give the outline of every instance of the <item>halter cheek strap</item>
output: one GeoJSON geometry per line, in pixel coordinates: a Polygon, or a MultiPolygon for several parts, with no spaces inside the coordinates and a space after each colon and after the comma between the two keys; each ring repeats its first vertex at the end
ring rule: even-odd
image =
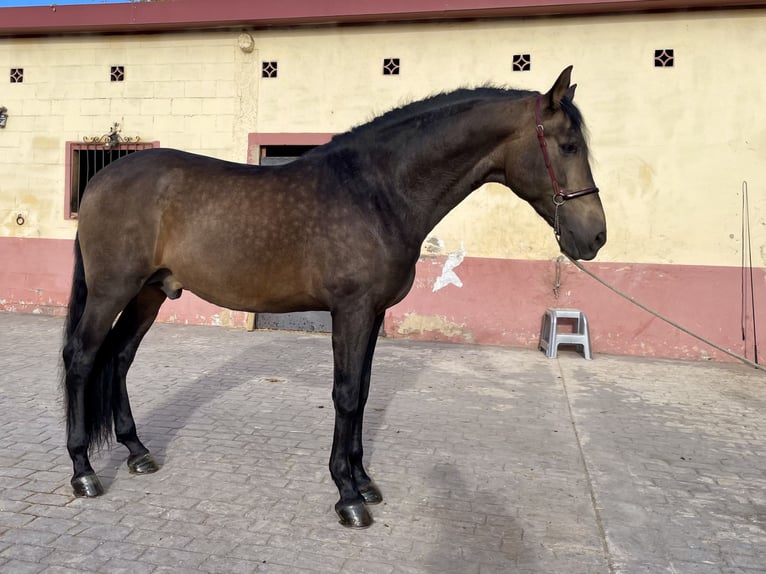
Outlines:
{"type": "Polygon", "coordinates": [[[554,193],[553,198],[553,202],[557,207],[569,200],[599,192],[598,187],[590,187],[575,191],[566,190],[559,185],[549,156],[547,143],[545,138],[541,115],[541,103],[543,96],[541,95],[536,98],[535,111],[535,118],[537,135],[546,166],[552,183],[554,193]]]}

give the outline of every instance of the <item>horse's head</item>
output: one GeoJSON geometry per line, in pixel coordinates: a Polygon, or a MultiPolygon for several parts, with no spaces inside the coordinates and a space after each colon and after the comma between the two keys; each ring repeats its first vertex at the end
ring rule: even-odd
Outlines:
{"type": "Polygon", "coordinates": [[[575,85],[570,86],[571,66],[563,71],[549,92],[536,97],[531,103],[534,109],[524,121],[516,139],[506,150],[506,179],[509,186],[516,194],[531,204],[536,211],[554,227],[561,250],[572,258],[589,260],[594,258],[606,241],[606,227],[605,216],[589,164],[587,143],[583,133],[584,127],[580,113],[573,103],[575,85]]]}

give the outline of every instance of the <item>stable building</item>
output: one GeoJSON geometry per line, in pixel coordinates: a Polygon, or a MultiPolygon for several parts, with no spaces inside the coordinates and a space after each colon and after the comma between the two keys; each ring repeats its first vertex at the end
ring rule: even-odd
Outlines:
{"type": "MultiPolygon", "coordinates": [[[[498,85],[546,91],[564,67],[573,64],[578,103],[590,131],[591,163],[607,216],[608,242],[588,268],[616,287],[716,343],[752,358],[754,335],[766,340],[766,129],[762,116],[766,76],[756,73],[766,46],[766,2],[749,0],[721,3],[704,0],[589,0],[552,2],[548,0],[416,0],[405,2],[330,0],[325,2],[172,0],[161,2],[0,9],[0,311],[63,314],[68,298],[79,201],[89,178],[114,160],[147,147],[175,148],[238,162],[273,164],[290,161],[334,136],[401,104],[462,86],[498,85]]],[[[384,327],[386,336],[516,346],[537,346],[543,311],[549,307],[574,307],[588,314],[594,351],[694,359],[723,358],[721,354],[622,299],[562,258],[550,227],[507,188],[490,183],[474,193],[442,221],[423,245],[415,286],[407,298],[387,312],[384,327]]],[[[220,309],[188,293],[164,304],[160,321],[248,327],[328,329],[329,315],[316,313],[285,317],[257,316],[220,309]]]]}

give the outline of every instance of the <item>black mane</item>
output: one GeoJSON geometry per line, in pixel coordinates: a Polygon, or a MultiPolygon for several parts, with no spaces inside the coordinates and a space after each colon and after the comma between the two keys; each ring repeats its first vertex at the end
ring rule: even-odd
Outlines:
{"type": "MultiPolygon", "coordinates": [[[[417,119],[424,122],[452,115],[474,105],[479,102],[494,99],[517,99],[540,94],[534,91],[488,86],[483,86],[476,88],[460,88],[453,91],[440,93],[397,107],[374,118],[367,123],[361,124],[344,133],[339,134],[333,137],[328,147],[349,143],[349,140],[369,134],[377,133],[390,127],[399,127],[402,123],[417,119]]],[[[562,108],[576,129],[584,129],[584,121],[579,110],[571,100],[565,98],[562,102],[562,108]]]]}

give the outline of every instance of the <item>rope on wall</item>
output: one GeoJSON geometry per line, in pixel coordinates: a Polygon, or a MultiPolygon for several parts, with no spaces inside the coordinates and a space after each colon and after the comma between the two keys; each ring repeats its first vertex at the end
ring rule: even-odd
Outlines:
{"type": "Polygon", "coordinates": [[[558,300],[561,284],[561,265],[564,260],[564,256],[562,255],[557,257],[555,264],[555,277],[553,289],[554,297],[558,300]]]}
{"type": "Polygon", "coordinates": [[[586,268],[581,262],[568,258],[573,264],[586,274],[612,291],[650,314],[658,318],[685,333],[710,346],[725,354],[746,364],[756,369],[766,370],[765,367],[731,351],[690,330],[658,312],[641,303],[631,296],[610,284],[586,268]]]}
{"type": "Polygon", "coordinates": [[[742,181],[742,210],[741,243],[742,247],[741,256],[741,320],[742,340],[747,345],[747,312],[748,268],[749,270],[749,282],[752,324],[753,330],[753,342],[754,362],[758,364],[758,352],[755,307],[753,271],[750,228],[749,201],[747,180],[742,181]]]}

